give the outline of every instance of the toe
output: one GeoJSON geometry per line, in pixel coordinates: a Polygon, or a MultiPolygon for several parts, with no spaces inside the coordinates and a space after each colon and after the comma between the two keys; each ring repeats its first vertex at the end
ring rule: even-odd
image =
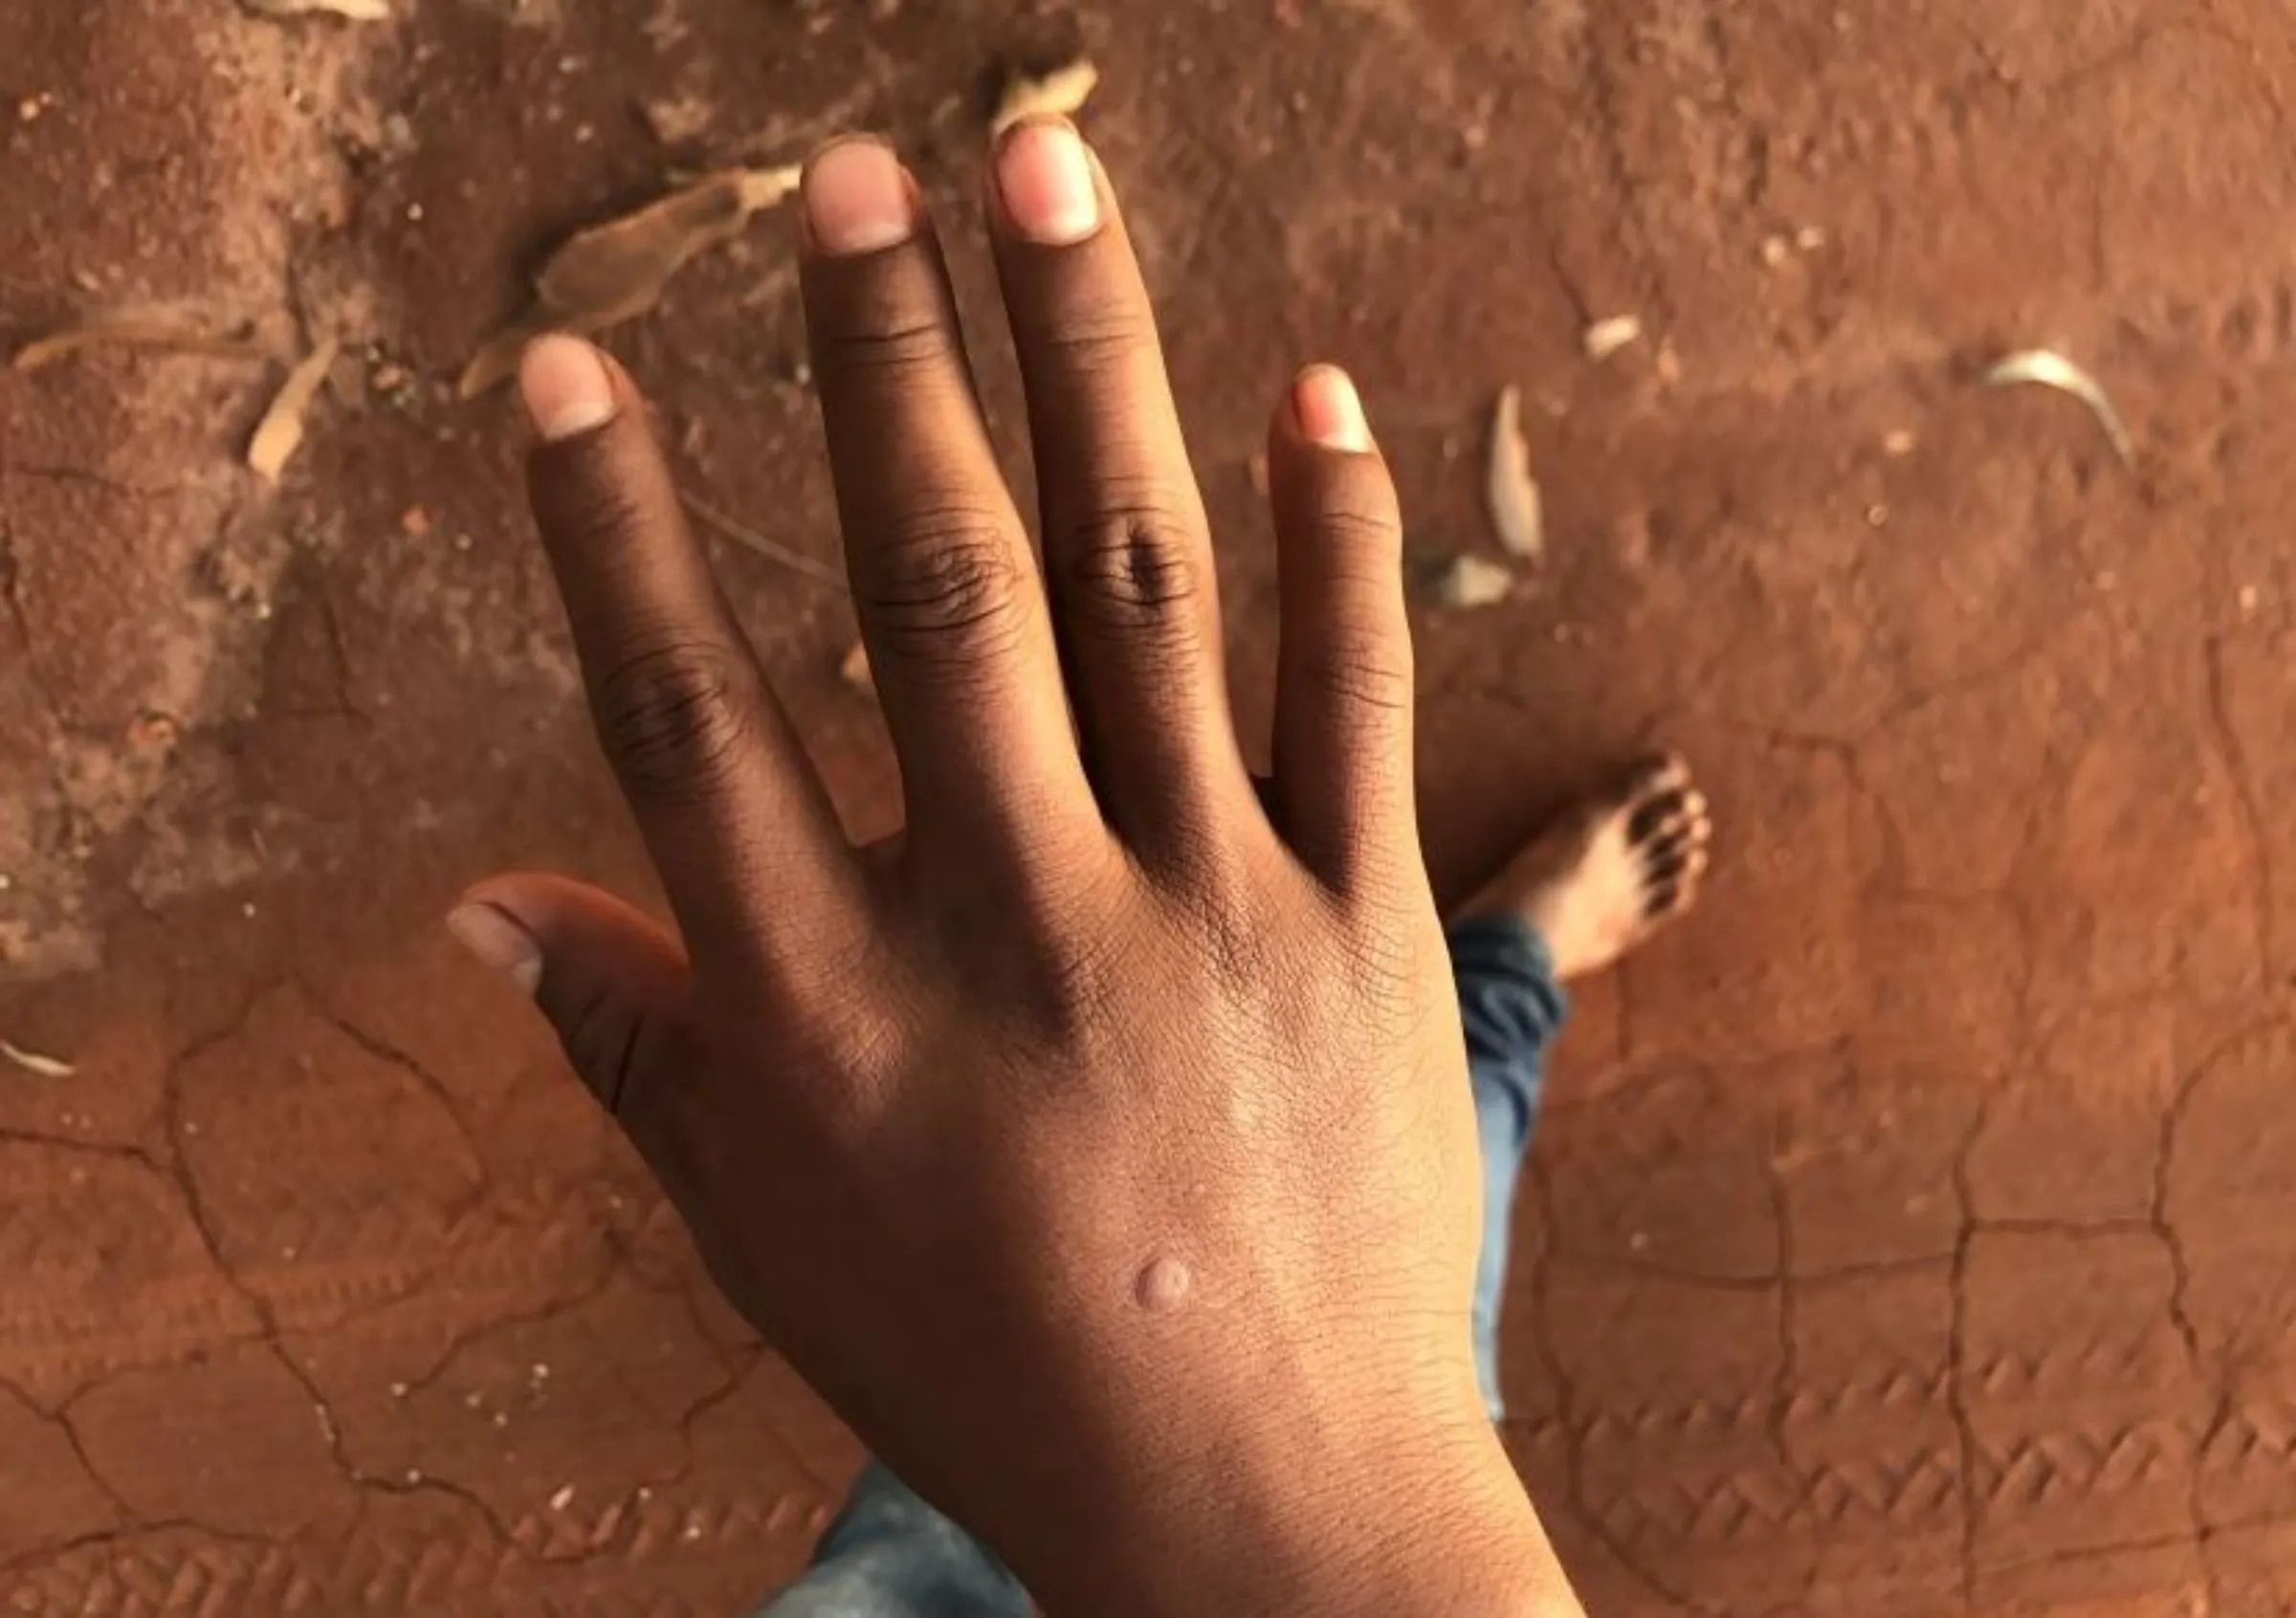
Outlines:
{"type": "Polygon", "coordinates": [[[1615,800],[1631,810],[1653,799],[1682,792],[1690,787],[1691,777],[1687,764],[1679,755],[1667,753],[1645,757],[1636,762],[1626,773],[1623,789],[1615,800]]]}
{"type": "Polygon", "coordinates": [[[1657,841],[1678,841],[1689,847],[1705,847],[1711,839],[1712,824],[1707,802],[1702,793],[1692,790],[1686,794],[1680,813],[1658,830],[1657,841]]]}
{"type": "Polygon", "coordinates": [[[1691,816],[1689,803],[1691,794],[1687,788],[1671,787],[1634,802],[1629,813],[1627,828],[1628,841],[1638,846],[1649,843],[1670,828],[1684,825],[1691,816]]]}
{"type": "Polygon", "coordinates": [[[1630,797],[1642,798],[1684,788],[1690,785],[1691,775],[1687,761],[1678,753],[1667,752],[1646,757],[1636,763],[1631,775],[1630,797]]]}
{"type": "Polygon", "coordinates": [[[1702,837],[1695,837],[1686,829],[1652,843],[1644,855],[1642,872],[1643,912],[1645,924],[1655,925],[1687,912],[1695,900],[1700,878],[1707,868],[1711,854],[1702,837]]]}
{"type": "Polygon", "coordinates": [[[1693,787],[1655,798],[1639,807],[1631,813],[1628,830],[1630,841],[1639,844],[1660,844],[1676,841],[1701,845],[1711,837],[1711,823],[1705,796],[1693,787]]]}

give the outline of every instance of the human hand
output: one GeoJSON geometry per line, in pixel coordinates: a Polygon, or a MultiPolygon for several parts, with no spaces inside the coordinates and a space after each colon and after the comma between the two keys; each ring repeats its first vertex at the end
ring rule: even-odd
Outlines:
{"type": "Polygon", "coordinates": [[[1269,440],[1282,603],[1274,780],[1264,801],[1247,772],[1226,703],[1211,548],[1139,275],[1104,175],[1065,122],[1033,122],[1004,138],[989,200],[1000,277],[1027,393],[1049,599],[981,420],[939,255],[914,185],[882,144],[845,141],[808,165],[800,213],[804,297],[856,608],[903,777],[906,831],[880,847],[853,849],[717,589],[628,376],[574,339],[543,339],[527,355],[521,384],[539,436],[529,482],[604,744],[663,878],[684,943],[607,895],[547,877],[497,876],[467,896],[455,930],[534,993],[575,1067],[657,1173],[728,1296],[893,1468],[998,1548],[1053,1611],[1577,1611],[1481,1409],[1468,1347],[1480,1183],[1465,1057],[1438,920],[1420,859],[1412,796],[1412,676],[1395,494],[1346,377],[1312,367],[1276,410],[1269,440]]]}

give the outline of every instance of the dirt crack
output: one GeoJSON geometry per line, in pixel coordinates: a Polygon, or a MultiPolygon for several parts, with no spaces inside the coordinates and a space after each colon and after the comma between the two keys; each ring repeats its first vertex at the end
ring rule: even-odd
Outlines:
{"type": "Polygon", "coordinates": [[[0,1379],[0,1392],[22,1406],[41,1423],[55,1430],[66,1443],[83,1473],[110,1505],[118,1521],[122,1524],[135,1522],[137,1515],[107,1476],[98,1468],[86,1450],[81,1436],[69,1418],[70,1400],[53,1413],[44,1408],[24,1390],[6,1379],[0,1379]]]}
{"type": "Polygon", "coordinates": [[[86,468],[69,465],[28,464],[17,462],[0,465],[0,478],[20,477],[30,480],[65,483],[95,488],[121,498],[141,500],[173,499],[192,491],[188,485],[150,486],[130,482],[86,468]]]}
{"type": "Polygon", "coordinates": [[[2268,982],[2276,968],[2272,910],[2275,893],[2272,855],[2260,799],[2253,786],[2253,770],[2231,721],[2223,664],[2223,636],[2212,635],[2205,644],[2207,707],[2212,727],[2234,788],[2254,870],[2255,896],[2254,914],[2259,975],[2268,982]]]}
{"type": "Polygon", "coordinates": [[[292,986],[316,1014],[364,1053],[408,1075],[428,1093],[445,1114],[472,1160],[477,1183],[470,1198],[450,1209],[450,1220],[456,1223],[474,1208],[482,1204],[493,1192],[491,1169],[478,1139],[447,1083],[411,1053],[375,1034],[335,1009],[322,995],[302,980],[295,979],[292,986]]]}

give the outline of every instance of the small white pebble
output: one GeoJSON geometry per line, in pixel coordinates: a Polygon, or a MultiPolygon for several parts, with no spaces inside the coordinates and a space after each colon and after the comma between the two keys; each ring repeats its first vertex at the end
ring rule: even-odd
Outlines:
{"type": "Polygon", "coordinates": [[[1632,315],[1619,315],[1596,321],[1582,332],[1582,349],[1588,359],[1599,363],[1641,339],[1644,327],[1640,319],[1632,315]]]}
{"type": "Polygon", "coordinates": [[[467,1407],[475,1410],[480,1408],[483,1403],[483,1396],[480,1392],[474,1390],[466,1395],[463,1402],[467,1407]]]}
{"type": "Polygon", "coordinates": [[[1917,444],[1916,436],[1910,429],[1895,429],[1884,435],[1883,446],[1885,453],[1894,457],[1902,457],[1911,453],[1917,444]]]}
{"type": "Polygon", "coordinates": [[[389,1393],[393,1399],[404,1399],[408,1395],[409,1387],[408,1384],[403,1382],[393,1382],[389,1386],[389,1393]]]}
{"type": "Polygon", "coordinates": [[[553,1494],[549,1501],[549,1508],[556,1512],[563,1512],[573,1501],[576,1492],[575,1487],[570,1483],[563,1486],[553,1494]]]}
{"type": "Polygon", "coordinates": [[[492,1425],[498,1429],[506,1428],[508,1421],[507,1412],[497,1411],[492,1416],[492,1425]]]}
{"type": "Polygon", "coordinates": [[[551,1373],[548,1364],[543,1363],[535,1363],[531,1368],[531,1376],[537,1380],[546,1380],[551,1373]]]}
{"type": "Polygon", "coordinates": [[[243,918],[253,920],[257,914],[256,907],[253,901],[242,903],[241,912],[243,918]]]}
{"type": "Polygon", "coordinates": [[[0,874],[0,892],[7,892],[12,889],[13,884],[12,877],[5,874],[0,874]]]}
{"type": "Polygon", "coordinates": [[[1795,233],[1795,246],[1805,253],[1818,251],[1825,245],[1827,240],[1826,233],[1818,226],[1803,226],[1795,233]]]}
{"type": "Polygon", "coordinates": [[[409,223],[421,223],[425,216],[424,207],[419,203],[409,203],[406,211],[406,216],[409,223]]]}
{"type": "Polygon", "coordinates": [[[681,1533],[680,1537],[682,1541],[690,1543],[698,1540],[702,1536],[702,1530],[699,1524],[689,1524],[681,1533]]]}
{"type": "Polygon", "coordinates": [[[2261,597],[2257,587],[2250,585],[2241,587],[2238,593],[2238,603],[2240,610],[2243,617],[2253,615],[2258,609],[2261,597]]]}
{"type": "Polygon", "coordinates": [[[1774,234],[1764,238],[1760,248],[1760,255],[1764,265],[1773,268],[1782,266],[1789,256],[1790,245],[1783,236],[1774,234]]]}
{"type": "Polygon", "coordinates": [[[1865,515],[1868,525],[1877,528],[1885,526],[1888,520],[1888,509],[1885,504],[1875,503],[1867,508],[1865,515]]]}
{"type": "Polygon", "coordinates": [[[420,1485],[424,1480],[424,1474],[419,1469],[409,1468],[405,1474],[406,1482],[411,1485],[420,1485]]]}

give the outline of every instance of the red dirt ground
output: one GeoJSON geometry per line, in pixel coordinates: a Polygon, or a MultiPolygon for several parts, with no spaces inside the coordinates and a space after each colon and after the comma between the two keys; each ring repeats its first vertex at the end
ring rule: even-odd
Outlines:
{"type": "MultiPolygon", "coordinates": [[[[1482,545],[1476,441],[1495,388],[1520,382],[1547,499],[1550,562],[1512,603],[1422,619],[1430,857],[1455,892],[1578,779],[1662,736],[1702,765],[1724,833],[1705,913],[1583,997],[1527,1198],[1509,1351],[1514,1448],[1594,1613],[2238,1615],[2296,1612],[2296,781],[2290,387],[2296,36],[2274,0],[2118,0],[2080,7],[1223,0],[1068,11],[916,0],[404,0],[400,23],[278,22],[167,0],[0,7],[0,340],[120,305],[353,339],[282,492],[258,485],[235,457],[277,374],[247,364],[101,354],[0,383],[0,1036],[77,1062],[76,1077],[0,1073],[0,1610],[67,1614],[726,1613],[793,1568],[856,1457],[850,1441],[701,1284],[680,1236],[518,1006],[458,958],[436,919],[461,881],[505,863],[554,865],[645,891],[633,843],[588,741],[554,605],[521,515],[505,408],[453,403],[450,382],[550,241],[699,166],[782,159],[851,123],[894,131],[946,218],[967,307],[994,333],[973,197],[986,95],[1003,69],[1090,50],[1106,78],[1085,119],[1132,203],[1215,516],[1246,737],[1263,733],[1274,616],[1269,549],[1247,467],[1268,403],[1294,363],[1329,354],[1363,377],[1427,553],[1482,545]],[[2068,398],[1972,385],[1990,358],[2045,343],[2091,366],[2131,421],[2133,472],[2068,398]],[[1649,337],[1601,365],[1579,352],[1588,320],[1631,311],[1649,337]]],[[[782,221],[767,218],[613,342],[659,399],[693,487],[817,555],[835,551],[782,221]]],[[[857,827],[885,825],[894,783],[874,714],[834,673],[852,631],[840,598],[731,548],[726,582],[857,827]]],[[[1009,439],[1017,387],[993,341],[986,393],[1009,439]]]]}

